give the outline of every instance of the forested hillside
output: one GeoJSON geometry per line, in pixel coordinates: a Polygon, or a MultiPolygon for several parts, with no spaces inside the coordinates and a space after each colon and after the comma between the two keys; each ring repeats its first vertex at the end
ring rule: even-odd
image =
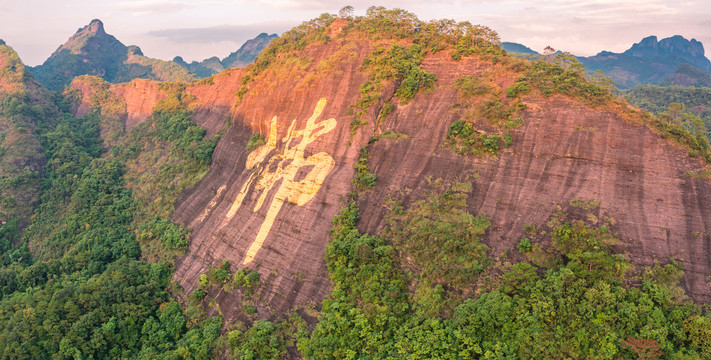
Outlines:
{"type": "Polygon", "coordinates": [[[699,117],[704,123],[707,130],[711,128],[711,88],[707,87],[694,87],[643,85],[639,85],[623,94],[627,98],[630,103],[655,114],[660,114],[664,113],[689,127],[693,127],[693,116],[699,117]]]}
{"type": "MultiPolygon", "coordinates": [[[[283,359],[529,359],[625,358],[704,359],[711,357],[711,319],[704,304],[711,300],[711,253],[706,251],[711,243],[711,149],[703,122],[670,113],[658,117],[635,109],[614,96],[606,79],[592,76],[568,53],[529,62],[509,55],[501,48],[498,33],[484,26],[449,20],[422,21],[405,10],[370,7],[364,16],[354,16],[348,6],[337,15],[323,14],[274,39],[253,64],[190,83],[141,81],[115,85],[95,76],[80,76],[54,94],[41,89],[10,47],[0,45],[0,134],[22,133],[34,160],[21,179],[2,187],[2,216],[26,221],[8,221],[0,226],[0,358],[283,359]],[[4,200],[9,193],[32,194],[34,199],[20,207],[4,200]],[[15,82],[33,91],[14,92],[15,82]]],[[[15,169],[3,157],[16,151],[3,141],[2,170],[15,169]]]]}
{"type": "MultiPolygon", "coordinates": [[[[204,175],[216,140],[203,138],[205,131],[190,122],[186,101],[179,88],[167,90],[167,98],[143,126],[128,134],[122,134],[123,125],[112,124],[118,133],[106,136],[117,140],[117,146],[106,149],[101,130],[117,120],[108,112],[110,100],[107,83],[95,98],[105,106],[77,119],[68,113],[75,99],[71,91],[56,94],[53,102],[46,91],[35,88],[34,80],[9,47],[3,45],[1,63],[13,65],[3,70],[4,90],[8,89],[8,79],[18,79],[11,91],[2,93],[3,122],[25,126],[17,131],[10,127],[8,134],[18,131],[30,141],[34,135],[38,140],[37,171],[25,166],[27,180],[12,180],[27,195],[33,192],[26,187],[37,181],[40,201],[16,202],[15,215],[4,219],[0,232],[3,254],[0,273],[0,340],[2,358],[138,358],[175,357],[210,358],[222,321],[219,317],[207,319],[200,309],[185,312],[172,297],[179,290],[171,284],[172,256],[185,250],[188,230],[167,219],[177,193],[204,175]],[[168,186],[160,176],[144,178],[139,187],[131,172],[150,149],[153,153],[149,167],[168,175],[177,173],[186,178],[168,186]],[[28,228],[23,209],[37,204],[28,228]],[[152,198],[145,194],[149,186],[152,198]]],[[[31,143],[15,141],[25,152],[33,150],[31,143]]],[[[8,200],[15,188],[5,185],[3,199],[8,200]]],[[[2,156],[4,161],[18,151],[11,148],[2,156]]],[[[3,172],[8,172],[12,167],[4,165],[3,172]]]]}

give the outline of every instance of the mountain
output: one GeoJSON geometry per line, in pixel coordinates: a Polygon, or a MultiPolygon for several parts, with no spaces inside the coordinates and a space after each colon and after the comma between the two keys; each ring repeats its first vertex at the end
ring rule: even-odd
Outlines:
{"type": "Polygon", "coordinates": [[[194,61],[189,64],[185,62],[183,58],[177,55],[172,61],[183,67],[200,78],[205,78],[226,70],[222,64],[219,58],[215,57],[203,60],[202,62],[198,62],[194,61]]]}
{"type": "Polygon", "coordinates": [[[688,86],[699,87],[711,87],[711,73],[686,63],[680,65],[672,76],[663,80],[660,85],[668,86],[670,85],[683,86],[690,87],[688,86]]]}
{"type": "Polygon", "coordinates": [[[178,56],[172,60],[191,72],[201,78],[205,78],[223,71],[228,68],[243,67],[252,63],[259,54],[277,35],[273,34],[269,35],[265,33],[261,33],[256,37],[245,42],[238,51],[232,53],[222,60],[216,57],[212,57],[199,62],[194,61],[190,63],[185,62],[182,57],[178,56]]]}
{"type": "MultiPolygon", "coordinates": [[[[387,64],[388,58],[419,59],[393,43],[378,45],[339,19],[324,27],[331,40],[304,48],[288,39],[315,36],[313,28],[304,34],[294,31],[274,41],[250,67],[217,75],[212,83],[188,86],[185,91],[196,99],[193,121],[215,135],[229,119],[230,126],[215,149],[210,174],[178,199],[173,218],[193,229],[187,255],[177,261],[175,277],[189,293],[198,288],[198,278],[226,260],[235,268],[258,272],[261,280],[255,311],[284,313],[296,306],[321,301],[331,289],[323,256],[329,240],[330,219],[338,214],[354,189],[354,177],[376,184],[356,197],[359,231],[377,235],[386,226],[390,207],[385,200],[392,197],[406,205],[416,203],[427,191],[427,178],[441,178],[444,184],[468,177],[473,190],[466,209],[473,214],[486,213],[492,223],[485,242],[497,253],[514,247],[530,227],[544,228],[553,211],[574,211],[577,199],[600,201],[593,216],[615,218],[614,230],[625,241],[617,246],[641,267],[672,256],[685,264],[684,286],[694,299],[711,299],[705,278],[711,271],[701,249],[708,235],[688,238],[685,234],[703,233],[711,217],[709,182],[682,175],[701,169],[704,165],[642,123],[644,118],[626,105],[607,99],[596,105],[587,94],[547,96],[535,91],[517,100],[501,95],[523,75],[518,69],[534,69],[514,57],[498,64],[475,52],[455,62],[448,52],[428,53],[415,68],[417,75],[403,74],[373,82],[378,71],[388,75],[392,68],[363,68],[363,64],[387,64]],[[483,150],[452,145],[456,120],[480,119],[474,133],[502,141],[483,150]],[[428,92],[409,87],[409,76],[420,79],[436,78],[436,86],[428,92]],[[275,170],[267,166],[284,155],[293,165],[275,170]],[[511,125],[488,123],[487,117],[508,119],[511,125]],[[248,148],[248,144],[263,139],[260,146],[248,148]],[[509,136],[511,144],[504,148],[504,138],[509,136]],[[372,179],[359,171],[372,171],[372,179]],[[489,78],[493,68],[499,77],[489,78]],[[655,182],[643,181],[653,175],[655,182]]],[[[228,319],[243,319],[244,314],[232,305],[242,293],[219,292],[219,287],[207,289],[228,319]]],[[[144,85],[128,87],[124,97],[128,116],[147,118],[127,94],[150,91],[144,85]]]]}
{"type": "Polygon", "coordinates": [[[518,43],[508,42],[502,42],[501,45],[507,52],[517,53],[528,54],[539,54],[539,53],[523,45],[518,43]]]}
{"type": "Polygon", "coordinates": [[[81,28],[52,54],[43,64],[30,69],[41,84],[50,90],[58,90],[69,84],[74,77],[81,75],[95,75],[114,83],[130,81],[135,78],[144,78],[165,81],[174,81],[179,79],[189,81],[195,79],[189,72],[172,62],[153,59],[144,56],[139,48],[135,46],[125,46],[113,36],[105,32],[103,23],[96,19],[91,21],[89,25],[81,28]]]}
{"type": "Polygon", "coordinates": [[[522,60],[501,49],[498,34],[487,27],[449,20],[423,21],[403,10],[372,7],[360,17],[346,7],[337,15],[323,14],[274,39],[251,66],[223,71],[206,81],[170,83],[141,79],[114,85],[97,76],[81,75],[53,98],[62,112],[55,125],[37,128],[46,163],[40,201],[20,242],[3,242],[12,251],[26,247],[24,262],[10,256],[0,266],[0,351],[6,358],[234,358],[238,359],[427,358],[704,358],[711,344],[711,317],[702,310],[711,299],[711,254],[707,250],[711,237],[711,147],[694,126],[639,111],[591,81],[577,64],[522,60]]]}
{"type": "Polygon", "coordinates": [[[222,63],[225,68],[242,67],[252,63],[262,50],[267,47],[272,40],[278,36],[275,34],[262,33],[253,39],[249,40],[242,45],[238,51],[232,53],[222,60],[222,63]]]}
{"type": "MultiPolygon", "coordinates": [[[[12,225],[19,229],[25,228],[29,223],[35,207],[40,201],[40,182],[46,160],[40,144],[39,127],[47,127],[47,122],[57,115],[58,111],[54,105],[48,92],[39,85],[13,49],[0,40],[0,223],[6,227],[0,226],[0,239],[10,239],[10,234],[3,230],[12,225]]],[[[7,242],[0,241],[0,249],[4,253],[9,251],[7,242]]]]}
{"type": "MultiPolygon", "coordinates": [[[[683,64],[690,65],[701,70],[700,76],[705,77],[711,70],[711,62],[705,56],[703,45],[694,39],[689,40],[677,35],[658,41],[656,36],[650,36],[635,44],[629,49],[622,53],[615,53],[604,51],[592,57],[582,57],[578,58],[589,71],[601,70],[614,81],[618,88],[628,89],[637,84],[659,84],[674,76],[683,64]]],[[[685,82],[693,82],[698,80],[684,79],[685,82]]],[[[680,71],[688,73],[688,68],[680,71]]]]}

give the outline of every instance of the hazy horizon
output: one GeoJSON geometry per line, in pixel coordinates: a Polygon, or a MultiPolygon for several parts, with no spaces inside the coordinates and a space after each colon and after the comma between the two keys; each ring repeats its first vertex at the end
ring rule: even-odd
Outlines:
{"type": "Polygon", "coordinates": [[[235,51],[246,41],[263,32],[280,34],[304,21],[317,17],[324,12],[335,13],[344,5],[354,6],[356,15],[362,15],[370,5],[404,9],[415,14],[422,20],[448,18],[488,26],[498,32],[502,41],[520,43],[540,52],[548,45],[581,56],[591,56],[603,50],[622,52],[646,36],[655,35],[660,39],[676,35],[697,40],[711,47],[711,5],[702,0],[677,2],[669,0],[578,0],[531,1],[509,0],[495,2],[490,0],[472,1],[441,0],[437,1],[390,1],[378,4],[362,1],[339,2],[315,0],[303,1],[282,0],[224,1],[149,0],[145,1],[75,0],[56,2],[44,0],[14,1],[0,0],[0,38],[15,49],[26,64],[33,66],[40,64],[80,28],[96,18],[102,21],[107,32],[125,44],[139,46],[146,56],[167,60],[180,56],[187,61],[199,61],[214,56],[223,58],[235,51]]]}

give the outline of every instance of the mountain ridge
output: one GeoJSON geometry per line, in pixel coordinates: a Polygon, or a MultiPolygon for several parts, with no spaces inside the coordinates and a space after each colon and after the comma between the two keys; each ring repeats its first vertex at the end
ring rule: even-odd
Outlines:
{"type": "Polygon", "coordinates": [[[64,43],[58,47],[44,63],[30,69],[41,84],[51,90],[58,90],[69,84],[74,77],[81,75],[92,75],[99,76],[110,82],[125,82],[135,78],[146,78],[165,81],[174,81],[180,79],[184,81],[190,81],[195,78],[186,70],[174,63],[145,57],[137,46],[126,46],[113,36],[106,33],[103,23],[99,19],[94,19],[87,25],[81,28],[64,43]]]}
{"type": "Polygon", "coordinates": [[[518,43],[510,42],[502,42],[502,46],[506,51],[510,52],[526,54],[539,54],[539,53],[522,44],[518,43]]]}
{"type": "Polygon", "coordinates": [[[0,182],[4,185],[0,186],[0,221],[4,224],[14,221],[20,231],[29,225],[34,208],[40,202],[40,178],[43,173],[46,160],[41,147],[38,129],[46,126],[57,113],[49,93],[40,86],[13,49],[0,40],[0,182]]]}
{"type": "Polygon", "coordinates": [[[603,51],[594,56],[577,58],[590,72],[600,70],[613,80],[620,89],[629,89],[638,84],[659,84],[669,79],[673,79],[675,74],[681,65],[688,64],[707,72],[711,72],[711,61],[705,56],[703,44],[694,39],[688,40],[679,35],[658,40],[656,36],[649,36],[634,44],[627,50],[621,53],[615,53],[607,51],[603,51]]]}
{"type": "Polygon", "coordinates": [[[219,73],[227,69],[237,67],[243,67],[252,63],[259,54],[269,43],[273,39],[278,36],[275,34],[260,33],[258,36],[245,42],[237,51],[231,53],[222,60],[215,56],[211,57],[200,62],[194,61],[190,63],[185,62],[182,57],[177,56],[172,60],[203,79],[204,78],[219,73]]]}

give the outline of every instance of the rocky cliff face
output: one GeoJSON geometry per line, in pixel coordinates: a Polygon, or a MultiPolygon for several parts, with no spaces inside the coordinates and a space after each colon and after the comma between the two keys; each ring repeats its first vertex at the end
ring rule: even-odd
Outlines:
{"type": "MultiPolygon", "coordinates": [[[[269,306],[260,306],[260,313],[285,312],[297,304],[320,303],[329,290],[329,282],[323,257],[332,218],[341,208],[344,197],[350,192],[354,166],[361,146],[369,140],[372,129],[352,135],[347,109],[358,97],[360,84],[367,78],[357,68],[370,47],[365,43],[361,48],[353,49],[354,59],[338,65],[339,71],[307,84],[304,78],[317,64],[290,76],[280,71],[266,74],[230,113],[233,124],[218,145],[214,155],[210,174],[178,201],[174,218],[193,227],[193,237],[204,239],[204,243],[193,242],[186,256],[177,262],[175,276],[189,292],[195,289],[195,277],[226,259],[239,267],[248,267],[259,271],[264,284],[258,296],[269,306]],[[244,149],[252,133],[262,133],[267,141],[265,145],[250,152],[244,149]]],[[[214,86],[222,90],[218,93],[232,95],[231,99],[221,99],[209,88],[189,90],[201,101],[217,104],[217,109],[230,109],[235,100],[234,94],[241,86],[242,72],[234,71],[224,78],[216,77],[214,86]]],[[[305,55],[324,60],[339,50],[339,43],[308,49],[305,55]]],[[[209,129],[214,127],[208,110],[199,110],[195,117],[209,129]]],[[[229,304],[231,293],[218,295],[221,304],[229,304]]],[[[236,310],[222,305],[223,312],[230,318],[236,310]]]]}
{"type": "Polygon", "coordinates": [[[524,126],[512,133],[513,146],[497,157],[463,159],[441,146],[447,130],[442,123],[426,120],[448,117],[444,109],[437,111],[448,91],[443,90],[440,94],[425,95],[417,102],[426,104],[407,113],[398,112],[385,124],[385,128],[408,135],[411,139],[394,141],[377,141],[371,150],[370,161],[379,180],[373,191],[361,200],[361,230],[374,232],[383,227],[386,211],[381,200],[410,188],[412,194],[398,197],[407,202],[418,197],[428,177],[442,177],[449,180],[461,179],[466,175],[478,174],[478,180],[471,182],[474,188],[469,205],[472,213],[485,212],[491,219],[492,225],[487,235],[487,244],[498,252],[515,247],[519,239],[525,237],[524,228],[529,223],[541,228],[559,206],[566,212],[572,200],[599,200],[601,210],[594,215],[598,217],[609,216],[617,221],[615,229],[624,241],[618,248],[637,264],[650,265],[657,261],[664,263],[671,257],[681,260],[686,266],[685,286],[694,299],[705,301],[711,299],[708,277],[711,261],[708,249],[711,244],[711,210],[708,205],[711,200],[711,183],[684,176],[687,171],[697,170],[702,166],[697,161],[689,159],[686,151],[671,145],[647,127],[627,122],[617,113],[586,108],[562,96],[548,100],[532,97],[523,100],[529,109],[523,114],[524,126]],[[417,111],[422,111],[422,116],[414,116],[417,111]]]}
{"type": "MultiPolygon", "coordinates": [[[[616,220],[615,230],[625,241],[617,247],[640,265],[676,258],[686,265],[684,284],[694,299],[708,301],[711,295],[707,281],[711,270],[711,183],[684,175],[689,171],[697,171],[705,165],[637,121],[632,110],[620,105],[585,106],[580,100],[560,95],[546,98],[535,92],[522,98],[526,108],[521,114],[524,125],[511,131],[513,145],[494,156],[462,157],[444,145],[449,125],[461,115],[455,110],[458,96],[454,83],[463,76],[492,77],[500,102],[509,103],[504,90],[520,75],[490,57],[468,56],[457,62],[444,52],[426,56],[421,67],[438,76],[434,91],[419,94],[407,104],[395,101],[394,109],[384,119],[376,120],[383,103],[372,105],[364,118],[366,124],[352,133],[350,108],[361,96],[361,85],[369,78],[361,64],[375,47],[369,40],[338,37],[342,23],[335,22],[330,30],[331,40],[324,44],[312,44],[247,78],[247,70],[231,70],[214,77],[213,82],[189,85],[186,91],[196,97],[194,121],[213,133],[232,122],[214,152],[210,174],[179,198],[173,218],[193,228],[188,253],[177,261],[175,277],[189,293],[196,288],[199,275],[229,259],[235,268],[249,268],[261,274],[257,308],[261,316],[288,311],[297,305],[320,304],[330,287],[324,260],[324,249],[329,240],[331,221],[353,188],[354,167],[361,149],[374,136],[389,130],[402,136],[379,139],[370,145],[369,165],[378,178],[375,187],[359,197],[360,230],[375,234],[384,226],[385,200],[393,198],[409,203],[425,190],[426,178],[469,179],[474,189],[469,203],[470,213],[485,212],[493,222],[484,240],[496,254],[513,247],[523,235],[525,224],[543,225],[558,206],[565,211],[572,200],[600,200],[596,217],[608,216],[616,220]],[[246,145],[255,132],[265,138],[264,145],[247,151],[246,145]],[[248,83],[248,92],[239,91],[248,83]]],[[[150,107],[153,82],[136,82],[132,85],[112,86],[111,91],[126,101],[126,116],[140,121],[150,107]]],[[[212,295],[229,321],[237,318],[240,310],[231,308],[238,294],[220,291],[212,295]]],[[[383,99],[391,99],[396,87],[392,83],[383,89],[383,99]]]]}

